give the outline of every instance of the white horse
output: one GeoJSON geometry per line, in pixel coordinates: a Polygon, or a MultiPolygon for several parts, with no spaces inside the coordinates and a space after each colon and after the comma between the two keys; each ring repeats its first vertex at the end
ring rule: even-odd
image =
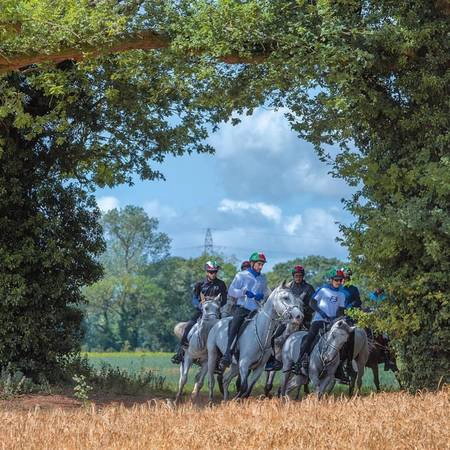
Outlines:
{"type": "MultiPolygon", "coordinates": [[[[358,393],[360,391],[364,369],[368,356],[367,336],[364,330],[348,325],[345,319],[339,319],[334,323],[329,331],[319,338],[311,353],[309,361],[309,376],[315,388],[317,394],[319,398],[326,392],[331,391],[334,386],[335,380],[334,376],[337,368],[340,362],[340,350],[347,341],[351,332],[355,330],[355,341],[352,365],[357,374],[356,381],[357,381],[358,393]]],[[[292,334],[286,341],[283,347],[282,357],[283,361],[283,370],[282,382],[280,388],[280,395],[285,396],[289,390],[308,383],[308,377],[303,375],[297,375],[294,381],[289,383],[293,363],[298,360],[300,354],[301,344],[307,333],[303,330],[292,334]]]]}
{"type": "MultiPolygon", "coordinates": [[[[200,371],[196,374],[196,380],[191,397],[193,401],[197,400],[207,372],[207,350],[206,345],[208,334],[211,329],[217,322],[220,318],[220,303],[221,297],[220,294],[216,297],[205,297],[205,301],[202,305],[202,318],[192,328],[188,336],[189,345],[184,354],[183,360],[180,364],[180,376],[179,380],[178,391],[174,402],[178,402],[182,395],[183,389],[187,381],[189,370],[194,361],[198,361],[201,365],[200,371]]],[[[180,322],[174,328],[174,333],[181,339],[187,322],[180,322]]]]}
{"type": "MultiPolygon", "coordinates": [[[[238,398],[250,396],[251,391],[264,369],[266,363],[272,351],[271,346],[271,340],[277,320],[289,318],[300,323],[303,319],[303,312],[296,301],[293,295],[284,282],[272,292],[239,337],[234,351],[239,353],[239,360],[234,356],[230,369],[226,372],[223,383],[224,393],[224,400],[228,400],[229,395],[228,387],[232,379],[239,373],[241,381],[238,398]],[[250,370],[254,370],[249,383],[248,379],[250,370]]],[[[207,342],[208,360],[209,401],[213,400],[214,381],[214,373],[219,352],[225,354],[228,338],[228,329],[231,318],[227,318],[219,321],[210,331],[207,342]]]]}

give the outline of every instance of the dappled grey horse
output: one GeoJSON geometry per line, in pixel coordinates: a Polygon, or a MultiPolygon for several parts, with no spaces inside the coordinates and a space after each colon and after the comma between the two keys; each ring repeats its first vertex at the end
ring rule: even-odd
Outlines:
{"type": "MultiPolygon", "coordinates": [[[[343,318],[335,321],[330,330],[319,338],[311,353],[309,361],[309,376],[315,388],[315,390],[319,398],[326,392],[329,392],[333,388],[335,381],[334,375],[340,362],[340,350],[347,341],[351,332],[355,329],[355,340],[352,364],[356,374],[353,380],[352,390],[356,379],[359,392],[361,387],[364,370],[368,355],[367,335],[363,329],[352,327],[343,318]]],[[[282,380],[279,392],[281,396],[285,396],[287,392],[295,387],[308,383],[308,377],[301,375],[296,375],[294,380],[289,383],[293,363],[299,359],[301,344],[307,333],[303,330],[290,335],[284,344],[282,354],[283,366],[283,370],[282,380]]]]}
{"type": "MultiPolygon", "coordinates": [[[[177,402],[180,398],[188,378],[189,370],[194,361],[198,361],[202,365],[199,371],[196,375],[196,380],[191,397],[193,401],[197,400],[199,392],[203,386],[204,378],[207,372],[207,350],[206,345],[208,334],[211,329],[217,322],[220,318],[220,306],[221,296],[219,295],[216,297],[206,297],[202,307],[202,315],[200,320],[192,328],[188,336],[188,347],[184,353],[184,357],[180,365],[180,375],[178,389],[175,400],[177,402]]],[[[175,334],[181,339],[187,322],[180,322],[174,328],[175,334]]]]}
{"type": "MultiPolygon", "coordinates": [[[[286,327],[282,334],[274,340],[274,357],[281,362],[282,358],[282,350],[284,343],[289,336],[293,333],[299,331],[299,324],[289,321],[286,323],[286,327]]],[[[272,370],[267,372],[266,383],[265,382],[264,392],[265,396],[270,396],[271,391],[273,387],[273,383],[277,372],[278,371],[272,370]]],[[[303,304],[299,299],[299,304],[304,311],[303,304]]]]}
{"type": "MultiPolygon", "coordinates": [[[[231,380],[239,373],[241,381],[238,398],[249,396],[253,387],[263,371],[266,363],[271,354],[271,338],[278,320],[289,319],[300,323],[303,319],[303,312],[296,301],[293,295],[284,282],[272,292],[239,337],[231,366],[225,374],[223,383],[224,393],[224,399],[228,400],[229,395],[228,388],[231,380]],[[250,370],[254,370],[249,381],[248,380],[250,370]],[[236,351],[239,355],[239,361],[236,360],[236,351]]],[[[225,353],[228,339],[228,329],[231,318],[226,318],[219,321],[210,331],[207,342],[208,356],[209,401],[213,400],[214,381],[214,373],[219,352],[225,353]]]]}

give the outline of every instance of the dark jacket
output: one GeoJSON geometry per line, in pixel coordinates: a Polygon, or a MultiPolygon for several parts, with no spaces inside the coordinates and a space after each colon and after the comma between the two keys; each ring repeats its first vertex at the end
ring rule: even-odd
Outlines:
{"type": "Polygon", "coordinates": [[[314,312],[310,306],[310,301],[315,291],[314,287],[303,280],[302,283],[298,284],[293,280],[288,283],[288,286],[293,294],[297,297],[303,302],[304,308],[304,325],[309,328],[312,318],[314,312]]]}
{"type": "Polygon", "coordinates": [[[210,282],[206,277],[205,279],[196,283],[193,290],[193,304],[196,308],[200,308],[200,292],[206,297],[215,297],[220,294],[221,296],[221,306],[225,305],[227,301],[227,288],[225,284],[222,280],[216,278],[210,282]]]}

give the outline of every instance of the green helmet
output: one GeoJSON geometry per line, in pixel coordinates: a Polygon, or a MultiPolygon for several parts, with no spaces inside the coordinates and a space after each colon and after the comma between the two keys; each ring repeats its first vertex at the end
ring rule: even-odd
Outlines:
{"type": "Polygon", "coordinates": [[[344,272],[340,269],[335,267],[333,268],[331,268],[327,273],[327,278],[329,279],[333,278],[337,278],[341,279],[345,278],[344,272]]]}
{"type": "Polygon", "coordinates": [[[266,258],[264,254],[259,252],[256,252],[252,253],[249,259],[250,262],[261,262],[265,263],[267,262],[266,258]]]}

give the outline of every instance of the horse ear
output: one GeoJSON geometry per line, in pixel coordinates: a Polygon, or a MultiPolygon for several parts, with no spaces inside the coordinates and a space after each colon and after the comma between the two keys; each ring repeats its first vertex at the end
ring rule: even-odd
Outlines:
{"type": "Polygon", "coordinates": [[[214,302],[218,304],[220,304],[221,298],[221,294],[219,294],[214,298],[214,302]]]}
{"type": "Polygon", "coordinates": [[[280,286],[282,290],[283,289],[286,289],[287,286],[286,285],[287,282],[285,278],[280,286]]]}

